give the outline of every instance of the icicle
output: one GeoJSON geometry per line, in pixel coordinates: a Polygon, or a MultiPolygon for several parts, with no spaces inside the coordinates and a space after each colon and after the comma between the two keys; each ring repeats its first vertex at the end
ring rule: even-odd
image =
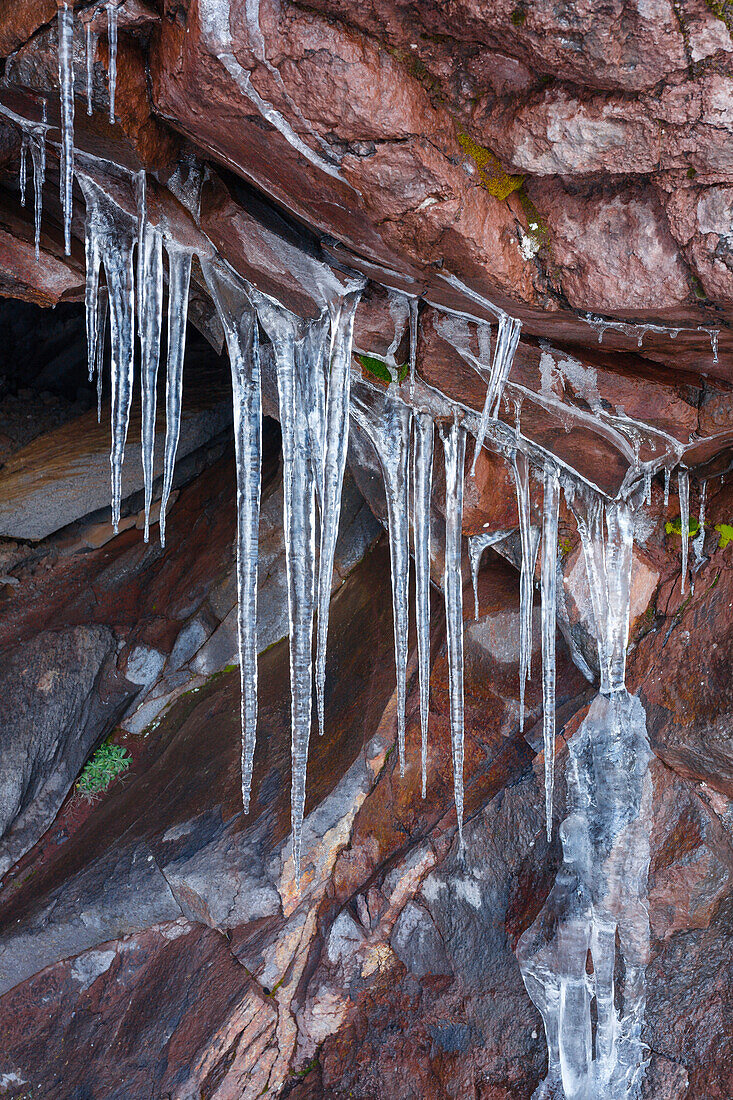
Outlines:
{"type": "Polygon", "coordinates": [[[706,495],[707,481],[703,480],[700,487],[699,518],[698,531],[693,541],[693,548],[695,556],[695,571],[701,567],[705,560],[704,554],[705,526],[706,495]]]}
{"type": "Polygon", "coordinates": [[[680,525],[682,545],[682,562],[681,592],[684,596],[687,572],[689,527],[689,473],[687,469],[681,468],[678,472],[678,484],[680,515],[680,525]]]}
{"type": "Polygon", "coordinates": [[[88,381],[92,381],[97,360],[100,270],[101,260],[100,244],[97,225],[93,217],[87,216],[85,227],[85,248],[86,270],[85,301],[88,368],[88,381]]]}
{"type": "Polygon", "coordinates": [[[60,195],[64,218],[65,253],[69,256],[71,249],[71,228],[74,170],[74,67],[73,44],[74,22],[73,11],[65,1],[58,11],[58,67],[60,90],[62,137],[60,176],[60,195]]]}
{"type": "Polygon", "coordinates": [[[489,381],[474,452],[472,472],[475,476],[477,459],[483,445],[489,421],[497,416],[506,382],[511,368],[521,332],[521,321],[502,312],[499,322],[499,330],[494,352],[489,381]]]}
{"type": "Polygon", "coordinates": [[[644,503],[650,506],[652,497],[652,473],[651,469],[646,469],[644,473],[644,503]]]}
{"type": "Polygon", "coordinates": [[[92,30],[91,19],[86,23],[85,34],[86,62],[86,89],[87,113],[90,117],[93,112],[93,72],[97,41],[97,36],[92,30]]]}
{"type": "Polygon", "coordinates": [[[665,467],[664,472],[664,506],[667,507],[669,502],[670,484],[671,471],[669,467],[665,467]]]}
{"type": "Polygon", "coordinates": [[[514,455],[513,464],[519,520],[522,558],[520,580],[520,656],[519,687],[520,731],[524,729],[524,704],[526,680],[531,678],[532,626],[534,588],[533,584],[536,560],[539,543],[539,528],[531,526],[531,515],[529,481],[529,466],[526,456],[521,451],[514,455]]]}
{"type": "Polygon", "coordinates": [[[348,446],[352,344],[354,317],[361,295],[360,290],[346,295],[339,311],[334,330],[325,415],[325,448],[323,460],[319,571],[318,576],[318,611],[316,679],[319,731],[323,734],[326,669],[326,651],[333,570],[341,507],[341,496],[348,446]]]}
{"type": "Polygon", "coordinates": [[[557,585],[557,552],[559,505],[559,478],[557,468],[551,462],[546,462],[544,470],[544,490],[541,573],[542,614],[542,670],[546,824],[548,842],[552,834],[555,741],[555,696],[556,662],[555,646],[557,585]]]}
{"type": "Polygon", "coordinates": [[[399,397],[396,386],[390,385],[383,397],[383,406],[379,412],[358,400],[352,404],[355,417],[373,442],[383,471],[387,506],[390,548],[397,687],[397,717],[400,772],[404,776],[405,762],[405,724],[409,613],[408,606],[409,582],[408,470],[412,411],[399,397]]]}
{"type": "Polygon", "coordinates": [[[418,645],[421,735],[421,781],[422,797],[426,798],[427,768],[427,747],[430,685],[430,566],[431,544],[430,528],[434,435],[433,417],[427,412],[417,412],[414,416],[414,446],[412,459],[413,531],[416,584],[416,610],[418,645]]]}
{"type": "Polygon", "coordinates": [[[109,118],[111,123],[115,124],[115,101],[117,66],[117,47],[118,41],[116,0],[112,0],[106,5],[107,13],[107,22],[109,57],[109,118]]]}
{"type": "Polygon", "coordinates": [[[410,356],[409,362],[410,380],[410,398],[413,399],[416,373],[417,339],[418,339],[418,314],[419,300],[415,298],[409,298],[409,316],[410,356]]]}
{"type": "Polygon", "coordinates": [[[471,569],[474,600],[475,622],[479,619],[478,577],[480,564],[484,551],[489,547],[506,538],[511,532],[506,529],[493,532],[484,532],[480,534],[468,537],[468,552],[471,569]]]}
{"type": "Polygon", "coordinates": [[[103,373],[104,351],[108,313],[109,312],[107,287],[99,289],[96,331],[96,375],[97,397],[97,421],[101,424],[101,414],[103,383],[103,373]]]}
{"type": "MultiPolygon", "coordinates": [[[[162,234],[159,228],[151,226],[147,220],[145,171],[139,176],[139,198],[140,210],[138,236],[137,298],[138,330],[141,352],[141,447],[144,483],[144,508],[145,514],[144,541],[148,543],[153,487],[155,433],[157,409],[157,380],[159,364],[162,320],[163,288],[162,234]]],[[[164,526],[164,508],[161,503],[161,521],[164,526]]]]}
{"type": "Polygon", "coordinates": [[[236,457],[238,526],[237,531],[238,634],[241,692],[242,753],[241,760],[243,811],[249,812],[251,784],[256,737],[258,705],[257,694],[257,622],[258,546],[261,464],[261,430],[262,418],[259,350],[257,321],[242,290],[221,270],[205,263],[203,271],[225,332],[232,377],[235,448],[236,457]]]}
{"type": "Polygon", "coordinates": [[[21,206],[25,208],[26,202],[27,163],[28,136],[24,131],[22,135],[19,177],[19,182],[21,206]]]}
{"type": "Polygon", "coordinates": [[[165,546],[165,525],[167,505],[173,485],[176,455],[180,431],[186,327],[192,257],[191,253],[178,247],[171,242],[166,242],[166,250],[168,257],[168,332],[166,391],[166,436],[165,440],[163,485],[160,512],[160,536],[161,546],[165,546]]]}
{"type": "MultiPolygon", "coordinates": [[[[306,417],[311,465],[315,483],[317,502],[322,514],[324,487],[324,459],[326,447],[326,381],[330,366],[333,340],[336,334],[336,327],[326,310],[320,319],[309,323],[300,342],[300,353],[296,359],[302,415],[306,417]]],[[[334,322],[338,320],[340,310],[336,309],[334,322]]]]}
{"type": "MultiPolygon", "coordinates": [[[[40,255],[40,238],[42,214],[43,190],[45,179],[46,147],[46,136],[45,127],[31,136],[30,143],[34,177],[34,212],[35,234],[35,249],[36,261],[40,255]]],[[[46,118],[46,106],[44,101],[43,107],[44,123],[46,118]]]]}
{"type": "Polygon", "coordinates": [[[307,762],[311,723],[312,695],[312,642],[315,601],[316,521],[315,479],[309,453],[309,439],[295,359],[300,350],[296,343],[296,319],[263,296],[257,296],[256,303],[259,318],[273,345],[276,366],[282,436],[283,464],[284,519],[290,630],[292,773],[291,800],[293,857],[296,882],[300,879],[302,828],[305,807],[307,762]]]}
{"type": "Polygon", "coordinates": [[[446,477],[446,535],[444,577],[444,585],[449,673],[450,714],[455,804],[458,822],[459,844],[463,850],[463,801],[464,732],[463,661],[463,615],[461,557],[464,465],[465,460],[466,432],[454,414],[454,420],[448,431],[440,431],[444,445],[446,477]]]}

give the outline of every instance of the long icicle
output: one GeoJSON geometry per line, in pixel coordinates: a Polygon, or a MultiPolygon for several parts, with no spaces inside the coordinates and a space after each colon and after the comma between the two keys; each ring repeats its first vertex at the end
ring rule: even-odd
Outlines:
{"type": "Polygon", "coordinates": [[[444,585],[449,673],[450,719],[455,803],[458,823],[459,845],[463,849],[463,824],[464,710],[463,687],[463,615],[461,562],[463,490],[466,438],[465,428],[455,418],[449,429],[441,432],[444,445],[446,477],[446,498],[445,502],[446,530],[444,585]]]}
{"type": "MultiPolygon", "coordinates": [[[[40,240],[43,199],[43,188],[45,180],[46,150],[46,134],[45,125],[31,136],[30,144],[34,179],[34,207],[35,251],[36,261],[40,256],[40,240]]],[[[46,105],[44,100],[43,106],[44,122],[46,114],[46,105]]]]}
{"type": "Polygon", "coordinates": [[[681,582],[681,594],[684,595],[686,582],[688,561],[689,517],[689,471],[681,467],[678,472],[678,486],[680,513],[680,524],[682,545],[681,582]]]}
{"type": "Polygon", "coordinates": [[[73,43],[74,23],[73,11],[65,1],[58,11],[58,69],[60,92],[62,138],[60,172],[60,195],[64,219],[65,254],[70,256],[71,246],[71,228],[74,170],[74,51],[73,43]]]}
{"type": "Polygon", "coordinates": [[[546,460],[544,471],[544,494],[542,539],[541,580],[543,721],[546,823],[548,842],[552,832],[555,742],[555,699],[556,665],[555,639],[556,635],[557,571],[557,553],[559,506],[559,481],[558,470],[553,464],[546,460]]]}
{"type": "Polygon", "coordinates": [[[139,335],[141,354],[141,444],[144,485],[144,542],[149,542],[150,513],[152,501],[154,470],[154,457],[157,405],[157,381],[159,365],[163,299],[163,277],[162,234],[159,228],[150,225],[147,219],[145,192],[145,175],[142,171],[140,183],[140,217],[138,238],[137,306],[139,335]]]}
{"type": "Polygon", "coordinates": [[[318,579],[318,621],[317,630],[316,683],[319,729],[322,735],[324,726],[327,636],[333,571],[341,508],[341,497],[348,445],[352,345],[354,317],[361,295],[361,290],[345,295],[335,325],[327,394],[320,539],[320,553],[318,579]]]}
{"type": "Polygon", "coordinates": [[[26,202],[27,165],[27,151],[29,139],[25,130],[22,135],[19,177],[19,182],[21,206],[25,208],[26,202]]]}
{"type": "Polygon", "coordinates": [[[224,329],[229,354],[232,380],[237,486],[237,546],[238,636],[240,667],[242,740],[241,761],[242,796],[244,813],[249,811],[258,715],[257,618],[258,564],[258,541],[260,508],[262,412],[260,362],[257,320],[242,290],[222,271],[206,263],[202,268],[224,329]]]}
{"type": "Polygon", "coordinates": [[[160,536],[161,546],[165,546],[166,511],[173,484],[176,455],[180,432],[183,385],[183,373],[188,302],[192,259],[191,253],[178,247],[170,242],[166,242],[169,267],[168,289],[169,293],[168,310],[168,336],[166,390],[166,436],[165,440],[163,484],[160,512],[160,536]]]}
{"type": "Polygon", "coordinates": [[[434,426],[432,416],[426,412],[416,412],[414,416],[414,442],[412,460],[413,510],[413,531],[416,589],[416,610],[418,649],[421,734],[421,783],[422,797],[426,798],[427,770],[427,753],[430,685],[430,578],[431,544],[430,526],[434,439],[434,426]]]}
{"type": "Polygon", "coordinates": [[[118,33],[117,24],[117,0],[111,0],[106,6],[107,16],[109,63],[108,75],[109,87],[109,117],[110,123],[115,124],[115,100],[116,90],[118,33]]]}
{"type": "Polygon", "coordinates": [[[86,23],[85,32],[86,85],[87,114],[91,116],[93,112],[93,79],[94,61],[96,52],[97,36],[92,30],[92,22],[91,19],[86,23]]]}
{"type": "Polygon", "coordinates": [[[539,542],[539,530],[531,525],[531,514],[529,484],[529,463],[523,452],[516,452],[513,463],[520,530],[521,550],[522,557],[520,579],[520,624],[519,719],[520,731],[524,730],[524,706],[526,682],[531,676],[532,626],[534,588],[533,583],[536,559],[539,542]]]}
{"type": "Polygon", "coordinates": [[[85,302],[88,369],[88,381],[92,381],[97,361],[97,348],[99,337],[99,301],[101,256],[100,243],[95,220],[88,216],[85,225],[85,249],[86,269],[85,302]]]}

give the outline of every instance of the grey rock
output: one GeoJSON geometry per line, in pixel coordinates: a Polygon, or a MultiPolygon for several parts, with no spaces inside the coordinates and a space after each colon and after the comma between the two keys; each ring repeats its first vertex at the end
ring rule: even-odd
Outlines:
{"type": "Polygon", "coordinates": [[[428,975],[449,974],[450,968],[441,938],[428,912],[423,906],[410,901],[404,908],[393,930],[390,942],[395,953],[409,971],[417,978],[422,978],[428,975]]]}
{"type": "Polygon", "coordinates": [[[99,626],[79,627],[57,632],[43,632],[4,659],[0,679],[0,696],[4,701],[0,716],[0,857],[0,876],[29,849],[48,827],[97,739],[112,726],[129,699],[129,688],[112,671],[116,640],[109,629],[99,626]]]}
{"type": "Polygon", "coordinates": [[[138,645],[128,655],[125,667],[125,675],[127,680],[134,684],[146,688],[150,687],[158,679],[165,663],[165,656],[154,648],[143,645],[138,645]]]}
{"type": "Polygon", "coordinates": [[[167,662],[167,668],[172,671],[176,671],[189,661],[201,647],[211,634],[216,625],[216,621],[204,606],[184,626],[178,635],[172,651],[167,662]]]}

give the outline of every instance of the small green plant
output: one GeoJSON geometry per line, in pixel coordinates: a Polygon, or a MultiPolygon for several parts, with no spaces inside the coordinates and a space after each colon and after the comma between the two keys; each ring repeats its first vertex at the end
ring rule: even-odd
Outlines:
{"type": "Polygon", "coordinates": [[[725,549],[732,540],[733,542],[733,525],[723,523],[716,525],[714,529],[720,534],[719,544],[719,549],[725,549]]]}
{"type": "MultiPolygon", "coordinates": [[[[357,357],[363,369],[380,380],[389,384],[393,379],[388,366],[384,360],[374,356],[363,355],[359,354],[357,357]]],[[[409,364],[405,363],[397,367],[397,379],[400,384],[404,381],[409,371],[409,364]]]]}
{"type": "Polygon", "coordinates": [[[132,761],[128,752],[124,747],[111,744],[108,738],[98,748],[83,769],[76,783],[76,788],[80,795],[91,801],[108,788],[112,781],[127,770],[130,766],[132,761]]]}
{"type": "MultiPolygon", "coordinates": [[[[665,530],[667,534],[682,535],[681,517],[678,517],[671,521],[667,521],[665,525],[665,530]]],[[[688,524],[688,536],[693,537],[699,532],[699,520],[690,517],[688,524]]]]}

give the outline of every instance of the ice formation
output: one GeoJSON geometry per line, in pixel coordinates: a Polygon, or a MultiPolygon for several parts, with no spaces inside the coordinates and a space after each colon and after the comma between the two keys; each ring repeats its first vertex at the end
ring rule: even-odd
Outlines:
{"type": "Polygon", "coordinates": [[[93,112],[93,80],[94,62],[96,51],[97,37],[92,28],[91,19],[86,23],[85,30],[85,50],[86,72],[86,88],[87,114],[91,116],[93,112]]]}
{"type": "Polygon", "coordinates": [[[107,14],[107,26],[109,57],[109,121],[114,124],[115,120],[115,104],[117,69],[117,56],[118,34],[117,22],[118,18],[117,11],[117,0],[111,0],[106,6],[107,14]]]}
{"type": "Polygon", "coordinates": [[[58,67],[60,95],[62,139],[60,165],[60,196],[64,219],[65,252],[69,256],[71,249],[71,225],[73,196],[74,162],[74,14],[67,2],[58,8],[58,67]]]}
{"type": "Polygon", "coordinates": [[[685,592],[687,574],[688,558],[689,526],[689,471],[681,467],[678,473],[678,489],[680,513],[680,527],[682,551],[681,570],[681,595],[685,592]]]}
{"type": "Polygon", "coordinates": [[[625,658],[628,631],[633,530],[633,505],[627,501],[606,502],[586,486],[565,477],[565,495],[577,519],[591,595],[602,684],[581,726],[569,742],[568,812],[560,827],[564,861],[540,915],[519,941],[517,955],[527,991],[543,1017],[548,1047],[548,1076],[535,1093],[535,1098],[564,1097],[568,1100],[626,1100],[639,1097],[644,1066],[641,1032],[645,1003],[645,971],[649,942],[649,921],[645,902],[648,867],[651,788],[648,766],[651,757],[643,707],[625,688],[625,658]],[[623,973],[623,1008],[618,1009],[615,982],[620,965],[623,973]],[[592,974],[586,972],[589,952],[592,959],[592,974]],[[595,1008],[596,1028],[593,1037],[592,1002],[595,1008]]]}
{"type": "Polygon", "coordinates": [[[430,662],[430,578],[431,536],[430,527],[434,438],[434,422],[430,413],[422,411],[415,413],[412,476],[413,522],[413,538],[416,585],[416,611],[418,650],[421,734],[421,784],[422,798],[426,797],[430,662]]]}
{"type": "Polygon", "coordinates": [[[164,449],[164,464],[163,485],[160,512],[160,533],[161,545],[165,546],[165,527],[166,511],[173,485],[175,461],[179,438],[182,406],[185,339],[192,257],[191,251],[181,247],[172,241],[166,240],[165,245],[168,261],[168,312],[166,390],[166,433],[164,449]]]}
{"type": "Polygon", "coordinates": [[[444,446],[446,478],[445,513],[446,519],[444,565],[444,591],[449,672],[450,721],[455,804],[458,824],[459,844],[463,848],[463,822],[464,712],[463,683],[463,615],[461,557],[464,467],[465,463],[466,431],[456,414],[449,428],[440,430],[444,446]]]}
{"type": "Polygon", "coordinates": [[[559,509],[559,473],[556,466],[549,460],[545,462],[544,475],[541,576],[542,668],[544,765],[545,769],[545,795],[547,838],[551,840],[553,807],[555,738],[555,678],[556,661],[555,646],[557,590],[557,552],[559,509]]]}
{"type": "Polygon", "coordinates": [[[520,451],[515,453],[512,465],[515,481],[520,533],[521,559],[520,586],[520,660],[519,683],[519,718],[520,732],[524,727],[524,705],[526,681],[531,677],[532,626],[534,591],[534,575],[540,535],[540,529],[531,523],[531,508],[529,478],[529,464],[526,454],[520,451]]]}

